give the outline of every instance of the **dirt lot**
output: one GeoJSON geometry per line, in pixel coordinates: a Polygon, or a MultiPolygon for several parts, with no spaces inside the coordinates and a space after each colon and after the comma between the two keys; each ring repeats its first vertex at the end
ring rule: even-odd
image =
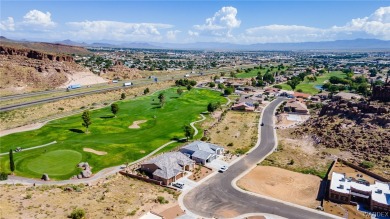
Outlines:
{"type": "Polygon", "coordinates": [[[319,205],[320,202],[316,200],[319,189],[321,179],[319,177],[311,175],[298,173],[274,167],[266,166],[258,166],[238,181],[238,187],[263,195],[268,196],[308,207],[314,208],[319,205]]]}
{"type": "Polygon", "coordinates": [[[331,214],[337,215],[337,216],[346,218],[346,215],[348,215],[347,219],[359,219],[372,218],[368,215],[363,215],[365,214],[357,210],[355,206],[348,205],[342,204],[338,204],[327,201],[324,201],[324,211],[331,214]]]}
{"type": "Polygon", "coordinates": [[[332,161],[336,156],[344,158],[351,156],[351,154],[337,150],[332,150],[324,148],[320,148],[316,146],[312,139],[307,136],[302,136],[298,139],[293,139],[289,134],[291,130],[287,129],[282,130],[278,129],[277,131],[278,139],[278,146],[277,151],[272,154],[265,159],[262,163],[264,165],[279,167],[290,170],[298,172],[307,173],[319,176],[324,177],[332,161]]]}
{"type": "Polygon", "coordinates": [[[209,140],[212,143],[223,146],[225,148],[230,151],[234,151],[238,149],[245,149],[247,150],[255,144],[257,140],[257,129],[260,113],[243,112],[233,111],[228,111],[225,117],[217,125],[210,129],[208,134],[209,140]]]}
{"type": "Polygon", "coordinates": [[[64,186],[40,186],[4,185],[0,186],[0,206],[1,218],[65,218],[72,212],[74,208],[81,208],[85,210],[87,218],[138,218],[148,211],[161,212],[177,204],[177,199],[178,193],[158,186],[141,181],[125,177],[121,175],[117,175],[101,180],[97,185],[87,186],[74,186],[70,185],[64,186]],[[161,204],[156,200],[158,196],[162,196],[169,203],[161,204]],[[74,191],[67,191],[66,187],[74,191]]]}

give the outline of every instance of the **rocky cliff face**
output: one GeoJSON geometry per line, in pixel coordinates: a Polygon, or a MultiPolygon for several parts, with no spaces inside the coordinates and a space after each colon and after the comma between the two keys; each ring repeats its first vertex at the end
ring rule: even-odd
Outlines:
{"type": "Polygon", "coordinates": [[[64,62],[62,61],[69,62],[73,62],[74,60],[72,56],[66,55],[57,55],[46,53],[40,52],[35,50],[25,49],[19,49],[10,47],[0,46],[0,54],[3,55],[11,55],[11,56],[15,55],[22,56],[33,59],[42,60],[46,60],[64,62]]]}
{"type": "Polygon", "coordinates": [[[319,114],[321,116],[337,116],[355,121],[356,123],[361,124],[359,123],[366,124],[377,125],[383,128],[390,128],[390,105],[382,103],[375,102],[359,101],[358,102],[352,101],[340,100],[338,101],[334,101],[326,105],[324,105],[319,114]]]}

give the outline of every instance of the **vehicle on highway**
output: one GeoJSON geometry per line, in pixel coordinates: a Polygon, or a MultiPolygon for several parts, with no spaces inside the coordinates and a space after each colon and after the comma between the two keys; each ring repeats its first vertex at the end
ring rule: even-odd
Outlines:
{"type": "Polygon", "coordinates": [[[184,75],[184,77],[189,77],[189,74],[185,74],[187,75],[184,75]]]}
{"type": "Polygon", "coordinates": [[[123,83],[124,88],[125,87],[133,85],[133,83],[131,82],[125,82],[127,83],[123,83]]]}
{"type": "Polygon", "coordinates": [[[264,123],[261,123],[261,126],[264,126],[264,123]]]}
{"type": "Polygon", "coordinates": [[[118,80],[113,80],[112,83],[118,83],[118,80]]]}
{"type": "Polygon", "coordinates": [[[225,172],[228,168],[228,167],[224,165],[225,166],[222,166],[219,170],[219,172],[225,172]]]}
{"type": "Polygon", "coordinates": [[[175,183],[172,183],[172,186],[176,187],[180,189],[183,189],[184,185],[184,183],[177,182],[173,182],[175,183]]]}
{"type": "Polygon", "coordinates": [[[75,85],[70,85],[66,88],[70,89],[74,89],[81,88],[81,85],[79,84],[73,84],[75,85]]]}

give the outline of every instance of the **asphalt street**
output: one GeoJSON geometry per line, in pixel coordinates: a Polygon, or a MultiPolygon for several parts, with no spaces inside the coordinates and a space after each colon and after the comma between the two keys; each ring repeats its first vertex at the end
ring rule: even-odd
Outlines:
{"type": "Polygon", "coordinates": [[[243,158],[229,167],[227,171],[216,175],[200,185],[185,195],[183,200],[185,207],[193,213],[205,217],[215,217],[219,218],[224,217],[222,212],[228,212],[240,215],[250,213],[266,213],[273,214],[292,219],[296,218],[299,219],[334,218],[333,217],[324,215],[319,212],[306,210],[301,208],[249,194],[238,191],[233,187],[231,182],[242,173],[255,165],[271,151],[273,150],[275,143],[275,139],[273,119],[274,109],[284,100],[280,97],[266,107],[263,113],[262,121],[264,124],[261,129],[261,140],[259,146],[243,158]]]}

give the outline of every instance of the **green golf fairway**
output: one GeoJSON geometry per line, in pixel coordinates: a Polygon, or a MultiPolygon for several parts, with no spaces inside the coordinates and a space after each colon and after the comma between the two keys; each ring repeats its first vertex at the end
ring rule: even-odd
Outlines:
{"type": "MultiPolygon", "coordinates": [[[[138,160],[172,139],[184,137],[183,126],[200,119],[199,113],[206,111],[209,102],[219,102],[224,105],[227,101],[219,92],[195,88],[180,95],[176,91],[178,87],[174,87],[148,96],[142,96],[132,100],[118,101],[119,111],[115,118],[112,114],[110,106],[101,109],[90,111],[92,123],[89,128],[89,133],[85,134],[85,129],[82,125],[81,113],[76,115],[52,121],[37,130],[11,134],[0,138],[0,152],[4,153],[19,146],[24,149],[41,145],[56,141],[58,143],[43,147],[14,153],[14,159],[17,175],[37,178],[41,176],[42,172],[48,173],[50,178],[57,179],[68,179],[72,176],[77,174],[81,171],[74,165],[81,161],[89,163],[94,173],[104,168],[138,160]],[[165,106],[160,107],[158,96],[161,92],[165,94],[165,106]],[[108,153],[101,155],[84,151],[84,147],[108,153]],[[145,120],[147,121],[139,124],[139,128],[129,128],[134,121],[145,120]],[[81,153],[81,159],[77,156],[73,153],[81,153]]],[[[0,159],[0,171],[10,172],[8,155],[2,155],[0,159]]]]}

